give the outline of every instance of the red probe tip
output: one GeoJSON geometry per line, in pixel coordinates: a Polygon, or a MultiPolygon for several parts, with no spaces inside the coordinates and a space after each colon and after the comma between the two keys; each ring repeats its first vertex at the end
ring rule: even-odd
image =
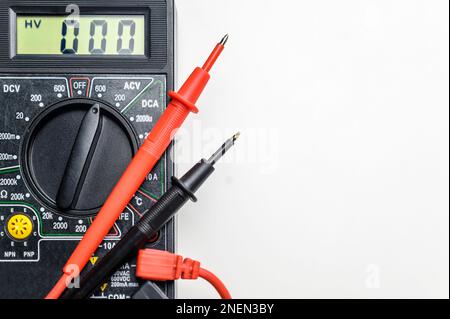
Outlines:
{"type": "Polygon", "coordinates": [[[227,42],[229,38],[229,36],[230,35],[226,34],[219,43],[224,46],[225,46],[225,45],[227,42]]]}
{"type": "Polygon", "coordinates": [[[221,53],[224,49],[225,45],[227,42],[229,38],[229,34],[226,34],[219,43],[218,43],[213,51],[205,63],[202,68],[204,71],[209,72],[221,53]]]}

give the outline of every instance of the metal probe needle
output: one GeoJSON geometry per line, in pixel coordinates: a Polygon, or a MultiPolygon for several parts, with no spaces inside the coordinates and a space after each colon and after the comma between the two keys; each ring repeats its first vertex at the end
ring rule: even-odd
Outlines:
{"type": "Polygon", "coordinates": [[[240,136],[240,132],[238,132],[225,142],[206,162],[211,165],[213,165],[234,145],[236,141],[239,137],[240,136]]]}
{"type": "Polygon", "coordinates": [[[220,42],[221,45],[225,46],[226,42],[227,43],[229,36],[227,33],[222,39],[220,42]]]}

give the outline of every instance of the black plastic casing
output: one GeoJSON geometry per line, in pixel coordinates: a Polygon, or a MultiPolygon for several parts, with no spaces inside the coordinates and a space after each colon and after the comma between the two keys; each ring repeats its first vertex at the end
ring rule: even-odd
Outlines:
{"type": "MultiPolygon", "coordinates": [[[[86,75],[92,74],[119,75],[165,75],[167,80],[166,84],[167,92],[174,89],[175,57],[175,9],[173,0],[79,0],[75,1],[55,0],[0,0],[0,74],[7,75],[51,74],[68,76],[81,74],[86,75]],[[78,56],[67,57],[53,56],[23,56],[15,55],[14,33],[15,29],[14,17],[18,14],[37,15],[67,15],[66,7],[74,3],[79,5],[81,15],[98,14],[144,14],[147,18],[146,32],[148,40],[145,47],[146,56],[115,57],[111,56],[96,57],[78,56]]],[[[0,281],[0,297],[5,298],[43,298],[43,292],[48,290],[54,284],[47,281],[53,281],[53,276],[48,278],[33,278],[34,282],[30,281],[27,294],[22,296],[10,292],[15,290],[13,277],[5,282],[0,281]]],[[[25,265],[18,263],[0,263],[0,271],[4,274],[0,278],[8,278],[8,269],[27,269],[26,267],[40,267],[44,270],[54,268],[44,263],[38,262],[25,265]]],[[[170,251],[175,251],[175,221],[170,221],[167,225],[166,237],[160,248],[170,251]]],[[[166,184],[164,189],[169,189],[174,170],[173,157],[173,144],[170,145],[165,155],[167,159],[166,184]]],[[[65,260],[70,253],[74,246],[72,242],[67,245],[67,251],[63,251],[64,247],[60,247],[51,253],[62,255],[51,258],[61,260],[61,270],[65,260]]],[[[175,297],[174,283],[168,283],[164,291],[170,299],[175,297]]],[[[60,273],[54,273],[52,269],[52,274],[59,277],[60,273]]],[[[3,115],[0,107],[0,118],[3,115]]]]}

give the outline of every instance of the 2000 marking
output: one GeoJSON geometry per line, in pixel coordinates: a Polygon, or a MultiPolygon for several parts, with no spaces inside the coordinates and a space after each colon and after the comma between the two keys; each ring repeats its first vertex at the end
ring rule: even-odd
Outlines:
{"type": "Polygon", "coordinates": [[[66,222],[53,222],[53,229],[56,230],[67,230],[68,228],[68,223],[66,222]]]}

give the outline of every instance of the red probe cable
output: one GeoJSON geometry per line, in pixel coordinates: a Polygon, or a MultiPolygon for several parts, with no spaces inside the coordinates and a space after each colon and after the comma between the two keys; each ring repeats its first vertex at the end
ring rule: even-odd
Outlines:
{"type": "Polygon", "coordinates": [[[218,292],[222,299],[232,299],[231,295],[221,280],[212,273],[205,269],[200,267],[200,262],[187,258],[183,260],[182,256],[173,254],[165,251],[147,249],[139,250],[137,261],[136,276],[142,279],[154,281],[171,281],[180,279],[195,280],[199,278],[202,278],[209,282],[218,292]]]}
{"type": "Polygon", "coordinates": [[[185,120],[190,112],[199,113],[195,104],[206,86],[210,78],[209,72],[223,50],[228,38],[227,34],[217,45],[202,68],[197,67],[177,93],[172,91],[167,94],[171,97],[171,102],[158,121],[105,202],[94,221],[74,251],[64,267],[62,277],[46,297],[46,299],[57,299],[64,291],[66,287],[66,282],[70,282],[74,268],[79,274],[103,240],[113,226],[115,222],[154,166],[159,160],[171,142],[174,136],[185,120]]]}

